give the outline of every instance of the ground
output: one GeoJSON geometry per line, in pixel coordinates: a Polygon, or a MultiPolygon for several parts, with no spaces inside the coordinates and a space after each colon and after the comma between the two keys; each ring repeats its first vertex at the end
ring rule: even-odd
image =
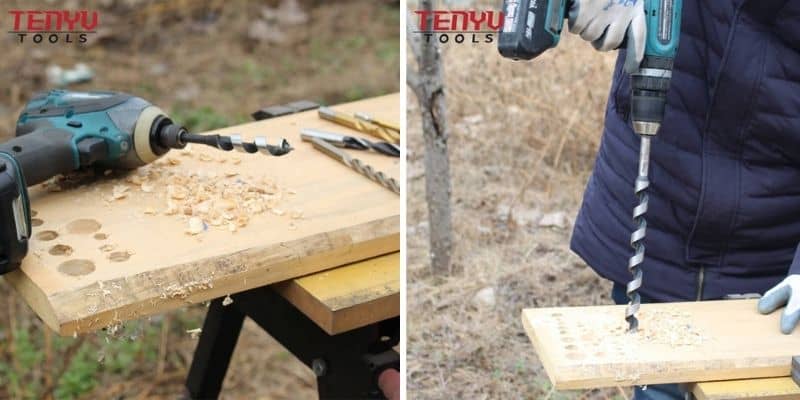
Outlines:
{"type": "MultiPolygon", "coordinates": [[[[397,1],[351,0],[334,2],[299,0],[293,9],[289,0],[274,0],[261,2],[208,0],[186,1],[103,0],[92,2],[6,1],[1,12],[4,30],[11,30],[10,9],[88,9],[100,11],[99,32],[90,38],[90,45],[17,43],[12,33],[0,38],[0,80],[0,141],[13,135],[15,121],[23,105],[35,91],[54,87],[45,77],[48,65],[69,69],[82,61],[95,72],[92,81],[68,86],[75,90],[108,89],[129,92],[152,101],[191,129],[199,131],[249,121],[249,114],[261,107],[305,99],[331,104],[398,91],[399,87],[399,5],[397,1]]],[[[0,398],[27,399],[50,398],[176,398],[182,394],[185,376],[197,341],[185,331],[201,327],[205,309],[202,305],[127,324],[123,332],[112,335],[102,331],[79,339],[55,337],[3,281],[0,286],[0,398]]],[[[280,399],[315,398],[314,375],[260,329],[247,321],[224,386],[223,399],[280,399]]]]}
{"type": "Polygon", "coordinates": [[[407,307],[408,389],[413,399],[463,398],[468,399],[608,399],[629,397],[628,388],[559,393],[553,391],[521,324],[521,309],[529,307],[610,304],[610,286],[568,249],[571,229],[598,145],[615,54],[600,54],[578,38],[563,34],[559,47],[530,62],[516,62],[500,57],[494,44],[442,45],[448,118],[452,189],[452,204],[455,244],[454,269],[449,277],[432,276],[428,255],[428,227],[425,194],[424,150],[418,104],[413,94],[409,94],[408,127],[408,266],[407,307]],[[555,222],[555,226],[541,226],[543,216],[555,222]],[[559,227],[559,216],[567,217],[559,227]]]}

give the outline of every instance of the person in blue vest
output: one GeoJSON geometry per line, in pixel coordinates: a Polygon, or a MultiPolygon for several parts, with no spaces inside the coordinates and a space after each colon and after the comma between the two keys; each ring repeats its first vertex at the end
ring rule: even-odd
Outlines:
{"type": "MultiPolygon", "coordinates": [[[[646,246],[641,293],[644,302],[661,302],[721,299],[732,294],[763,293],[757,309],[766,314],[784,307],[779,329],[789,335],[800,320],[800,123],[800,1],[776,0],[684,0],[679,48],[674,65],[663,124],[652,144],[646,246]]],[[[628,302],[624,287],[631,277],[626,264],[632,253],[628,238],[635,227],[630,213],[637,202],[632,190],[637,173],[639,140],[630,123],[630,79],[625,70],[637,66],[642,57],[644,32],[642,0],[574,0],[569,17],[569,28],[600,50],[616,50],[627,37],[627,48],[620,50],[605,114],[605,125],[593,172],[588,182],[571,240],[571,249],[601,276],[613,282],[612,298],[621,305],[628,302]]],[[[651,385],[645,390],[635,388],[636,400],[682,399],[684,394],[677,385],[651,385]]]]}

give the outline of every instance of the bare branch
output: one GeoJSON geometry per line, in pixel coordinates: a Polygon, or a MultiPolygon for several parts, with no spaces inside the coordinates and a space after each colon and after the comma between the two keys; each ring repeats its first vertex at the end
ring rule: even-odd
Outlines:
{"type": "MultiPolygon", "coordinates": [[[[412,31],[411,16],[407,25],[408,41],[417,62],[417,70],[407,67],[407,85],[412,88],[420,104],[425,151],[424,156],[426,197],[429,219],[430,260],[433,273],[442,275],[450,273],[452,268],[452,253],[451,188],[449,161],[447,145],[448,135],[446,120],[446,106],[441,61],[437,40],[431,35],[422,40],[422,35],[412,31]]],[[[425,27],[432,24],[432,0],[422,0],[420,5],[426,19],[425,27]]]]}
{"type": "Polygon", "coordinates": [[[417,98],[420,99],[424,97],[424,94],[421,79],[417,72],[410,69],[407,69],[407,79],[406,83],[412,90],[417,98]]]}

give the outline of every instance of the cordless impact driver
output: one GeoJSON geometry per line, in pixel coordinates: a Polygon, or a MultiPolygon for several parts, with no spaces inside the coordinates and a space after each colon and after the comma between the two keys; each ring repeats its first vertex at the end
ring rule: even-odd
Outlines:
{"type": "Polygon", "coordinates": [[[189,143],[205,144],[225,151],[236,150],[251,153],[260,152],[275,156],[285,155],[293,149],[284,139],[277,145],[269,145],[264,137],[256,137],[253,142],[246,142],[238,135],[229,136],[192,134],[168,117],[162,110],[141,98],[118,92],[75,92],[60,90],[53,90],[37,95],[28,103],[17,121],[15,138],[0,144],[0,274],[17,269],[26,253],[31,232],[31,217],[27,188],[57,175],[92,166],[113,169],[132,169],[154,161],[172,149],[182,149],[189,143]]]}
{"type": "MultiPolygon", "coordinates": [[[[636,228],[629,241],[635,252],[627,264],[633,279],[627,284],[627,293],[630,301],[626,310],[626,319],[629,324],[629,331],[635,332],[638,328],[637,312],[640,304],[639,289],[642,283],[642,265],[645,253],[644,240],[646,233],[646,221],[644,217],[648,206],[648,197],[646,191],[649,185],[648,176],[651,138],[656,135],[662,123],[673,64],[679,42],[682,5],[682,0],[644,0],[643,6],[646,17],[646,33],[644,56],[639,68],[631,74],[631,119],[634,132],[641,138],[638,174],[635,183],[635,193],[639,202],[633,210],[633,217],[636,228]]],[[[558,44],[564,20],[572,2],[568,0],[505,0],[503,5],[504,23],[498,39],[499,52],[506,58],[530,60],[558,44]]]]}

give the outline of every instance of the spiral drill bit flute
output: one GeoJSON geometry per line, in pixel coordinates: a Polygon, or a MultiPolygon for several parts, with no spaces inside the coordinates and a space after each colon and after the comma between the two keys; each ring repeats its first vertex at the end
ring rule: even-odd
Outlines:
{"type": "Polygon", "coordinates": [[[629,324],[629,331],[634,332],[638,330],[638,320],[635,315],[639,309],[641,300],[638,290],[641,286],[643,273],[641,269],[645,253],[644,239],[646,235],[647,222],[644,216],[648,207],[648,197],[646,190],[649,186],[648,172],[649,166],[650,136],[642,135],[641,139],[638,175],[635,182],[635,192],[639,201],[638,205],[634,208],[633,215],[634,222],[637,227],[631,234],[630,242],[635,254],[629,258],[628,268],[634,278],[628,282],[626,291],[630,301],[626,309],[626,319],[629,324]]]}
{"type": "Polygon", "coordinates": [[[629,332],[635,332],[639,329],[636,314],[640,306],[641,298],[638,292],[642,285],[643,272],[642,267],[645,257],[645,247],[644,243],[647,225],[645,215],[648,209],[648,196],[646,192],[649,185],[648,175],[651,140],[658,132],[664,117],[667,93],[671,79],[674,59],[676,55],[680,30],[682,0],[646,0],[644,6],[647,22],[647,36],[644,57],[637,70],[631,74],[631,115],[633,130],[641,138],[638,174],[635,183],[635,192],[638,198],[638,203],[633,210],[633,217],[636,228],[631,235],[630,242],[634,250],[633,256],[629,259],[628,268],[632,275],[632,279],[627,285],[628,304],[625,317],[629,325],[629,332]]]}

